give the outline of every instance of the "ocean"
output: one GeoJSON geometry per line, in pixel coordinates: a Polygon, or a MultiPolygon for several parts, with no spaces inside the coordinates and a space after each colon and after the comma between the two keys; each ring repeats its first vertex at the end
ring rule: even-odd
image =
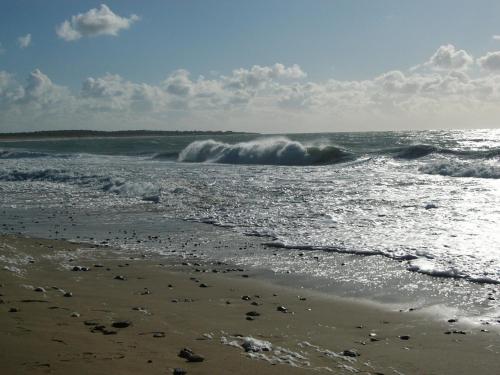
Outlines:
{"type": "Polygon", "coordinates": [[[280,277],[292,274],[306,286],[342,284],[342,295],[350,296],[350,290],[362,290],[365,298],[395,300],[398,293],[414,300],[424,285],[434,285],[426,298],[436,301],[446,297],[447,303],[460,308],[479,309],[493,320],[500,319],[498,301],[494,296],[500,283],[500,130],[438,130],[426,131],[268,135],[238,134],[215,136],[180,136],[121,138],[53,139],[0,142],[0,232],[56,237],[99,243],[103,241],[126,251],[140,247],[159,256],[170,256],[161,241],[131,242],[117,236],[109,238],[112,230],[131,231],[153,237],[168,236],[167,223],[173,220],[201,223],[207,227],[213,226],[237,236],[257,237],[266,244],[265,250],[257,251],[241,248],[236,250],[208,249],[203,256],[208,259],[229,261],[280,277]]]}

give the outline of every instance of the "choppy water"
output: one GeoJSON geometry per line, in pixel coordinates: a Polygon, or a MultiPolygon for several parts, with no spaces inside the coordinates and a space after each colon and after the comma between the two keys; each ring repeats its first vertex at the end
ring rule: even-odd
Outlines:
{"type": "MultiPolygon", "coordinates": [[[[282,136],[231,135],[212,138],[191,136],[113,139],[48,140],[16,142],[0,142],[0,208],[32,213],[43,208],[61,208],[79,214],[92,213],[127,218],[131,210],[137,215],[179,218],[230,227],[244,234],[264,236],[277,247],[330,252],[344,252],[380,256],[406,262],[406,269],[436,276],[446,276],[494,284],[500,282],[500,131],[496,130],[307,134],[282,136]]],[[[254,263],[264,268],[272,262],[262,253],[254,263]]]]}

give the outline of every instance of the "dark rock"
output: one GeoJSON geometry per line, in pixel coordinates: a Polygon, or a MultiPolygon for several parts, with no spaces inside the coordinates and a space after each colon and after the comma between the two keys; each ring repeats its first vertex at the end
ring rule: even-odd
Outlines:
{"type": "Polygon", "coordinates": [[[202,283],[198,286],[202,288],[206,288],[209,286],[207,284],[203,283],[202,283]]]}
{"type": "Polygon", "coordinates": [[[262,315],[259,312],[255,311],[250,311],[246,313],[246,315],[252,317],[256,317],[262,315]]]}
{"type": "Polygon", "coordinates": [[[95,332],[102,332],[107,328],[103,325],[97,325],[90,331],[95,332]]]}
{"type": "Polygon", "coordinates": [[[116,321],[112,323],[112,327],[117,328],[126,328],[133,324],[132,323],[132,322],[128,320],[122,320],[120,321],[116,321]]]}
{"type": "Polygon", "coordinates": [[[446,331],[445,334],[459,334],[466,335],[466,332],[462,330],[453,330],[451,331],[446,331]]]}
{"type": "Polygon", "coordinates": [[[67,292],[62,295],[65,297],[72,297],[73,296],[72,292],[67,292]]]}
{"type": "Polygon", "coordinates": [[[243,300],[247,300],[245,301],[251,300],[251,297],[246,295],[245,295],[240,298],[243,300]]]}
{"type": "Polygon", "coordinates": [[[121,275],[118,275],[114,277],[115,280],[119,280],[124,281],[127,279],[125,277],[121,275]]]}
{"type": "Polygon", "coordinates": [[[45,293],[47,291],[42,287],[37,287],[33,290],[36,292],[41,292],[45,293]]]}
{"type": "Polygon", "coordinates": [[[448,323],[455,323],[459,320],[456,319],[448,319],[448,323]]]}
{"type": "Polygon", "coordinates": [[[204,357],[200,355],[196,354],[189,348],[184,348],[179,352],[178,356],[185,359],[189,362],[200,362],[204,361],[204,357]]]}
{"type": "Polygon", "coordinates": [[[288,309],[286,307],[282,306],[278,306],[277,309],[277,311],[285,313],[289,312],[288,311],[288,309]]]}
{"type": "Polygon", "coordinates": [[[246,320],[250,321],[254,321],[255,319],[255,318],[251,316],[247,316],[246,319],[246,320]]]}
{"type": "Polygon", "coordinates": [[[93,320],[86,320],[82,323],[84,323],[84,325],[91,326],[97,326],[99,323],[97,321],[93,320]]]}
{"type": "Polygon", "coordinates": [[[356,351],[357,350],[351,349],[349,350],[345,350],[341,353],[343,356],[352,357],[357,357],[361,355],[356,351]]]}
{"type": "Polygon", "coordinates": [[[185,369],[179,368],[174,368],[173,373],[173,375],[183,375],[187,374],[187,371],[185,369]]]}
{"type": "Polygon", "coordinates": [[[398,337],[402,340],[409,340],[410,338],[410,336],[408,335],[402,335],[398,337]]]}
{"type": "Polygon", "coordinates": [[[18,312],[19,312],[19,309],[14,307],[11,307],[9,310],[9,312],[13,313],[18,312]]]}

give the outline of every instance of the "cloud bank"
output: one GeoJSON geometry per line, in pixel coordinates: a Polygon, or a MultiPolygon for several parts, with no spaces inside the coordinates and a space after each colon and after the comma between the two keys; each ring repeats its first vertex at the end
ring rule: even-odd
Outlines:
{"type": "Polygon", "coordinates": [[[86,36],[95,36],[106,35],[117,36],[120,31],[129,28],[135,22],[139,20],[139,16],[132,14],[129,18],[118,16],[107,6],[102,3],[99,9],[93,8],[86,12],[72,16],[70,20],[66,20],[56,28],[56,34],[62,39],[66,41],[74,41],[86,36]]]}
{"type": "Polygon", "coordinates": [[[221,74],[208,78],[203,76],[193,77],[189,71],[182,69],[174,71],[155,84],[133,82],[115,74],[86,78],[77,93],[57,84],[36,68],[23,83],[7,72],[0,72],[0,131],[36,130],[62,128],[131,129],[219,129],[270,132],[367,130],[497,127],[500,114],[500,52],[490,52],[475,60],[470,54],[451,45],[444,45],[416,69],[389,71],[367,80],[342,80],[330,79],[318,82],[310,81],[300,66],[278,64],[235,69],[229,74],[221,74]]]}

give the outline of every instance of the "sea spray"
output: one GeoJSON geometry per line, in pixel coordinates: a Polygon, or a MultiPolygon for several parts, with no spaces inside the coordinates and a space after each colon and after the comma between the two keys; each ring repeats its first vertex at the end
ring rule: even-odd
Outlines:
{"type": "Polygon", "coordinates": [[[275,165],[312,165],[331,164],[351,160],[355,158],[353,154],[334,146],[307,146],[299,142],[291,140],[285,137],[271,137],[248,142],[242,142],[234,144],[219,142],[212,140],[196,141],[188,145],[180,154],[178,160],[182,162],[207,162],[231,164],[252,164],[275,165]]]}

